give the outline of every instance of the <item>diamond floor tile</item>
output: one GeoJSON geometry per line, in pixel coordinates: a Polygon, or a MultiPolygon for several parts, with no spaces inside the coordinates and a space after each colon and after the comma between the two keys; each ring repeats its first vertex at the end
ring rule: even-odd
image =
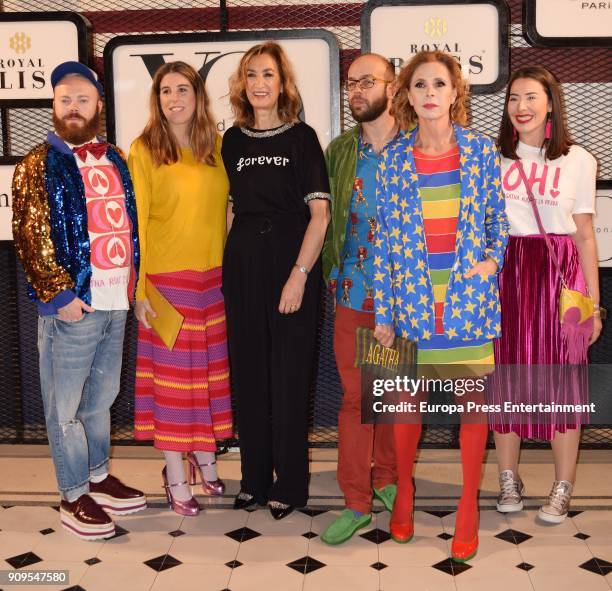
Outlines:
{"type": "Polygon", "coordinates": [[[514,544],[520,544],[532,538],[532,536],[528,534],[512,529],[508,529],[494,536],[497,538],[514,544]]]}
{"type": "Polygon", "coordinates": [[[261,534],[247,527],[243,527],[226,533],[225,535],[236,541],[241,543],[246,542],[252,539],[259,537],[261,534]]]}
{"type": "Polygon", "coordinates": [[[466,563],[459,563],[452,560],[449,558],[432,565],[432,567],[440,571],[452,576],[456,576],[472,568],[472,566],[466,563]]]}
{"type": "Polygon", "coordinates": [[[155,571],[160,572],[180,565],[182,562],[178,560],[169,554],[161,556],[148,560],[143,562],[155,571]]]}
{"type": "Polygon", "coordinates": [[[41,558],[32,552],[27,552],[22,554],[10,557],[4,560],[9,564],[15,569],[20,569],[41,562],[42,560],[41,558]]]}
{"type": "Polygon", "coordinates": [[[362,538],[376,544],[379,544],[391,539],[389,532],[376,528],[359,535],[362,538]]]}
{"type": "Polygon", "coordinates": [[[381,562],[378,562],[371,565],[370,564],[371,568],[372,568],[376,570],[383,570],[383,569],[388,567],[389,566],[381,562]]]}
{"type": "Polygon", "coordinates": [[[534,566],[528,563],[524,562],[517,565],[516,564],[517,568],[526,571],[528,571],[535,567],[534,566]]]}
{"type": "Polygon", "coordinates": [[[612,572],[612,563],[600,558],[594,557],[594,558],[579,565],[579,567],[591,572],[605,576],[612,572]]]}
{"type": "Polygon", "coordinates": [[[92,566],[101,562],[101,560],[96,557],[94,557],[84,561],[86,565],[92,566]]]}
{"type": "Polygon", "coordinates": [[[308,556],[304,556],[293,561],[287,564],[288,567],[299,572],[304,574],[308,574],[326,566],[325,564],[314,558],[308,556]]]}

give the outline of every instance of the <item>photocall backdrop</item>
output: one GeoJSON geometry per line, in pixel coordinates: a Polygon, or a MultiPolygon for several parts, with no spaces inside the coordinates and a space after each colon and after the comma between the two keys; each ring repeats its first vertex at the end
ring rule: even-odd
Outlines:
{"type": "MultiPolygon", "coordinates": [[[[368,2],[309,0],[219,0],[30,0],[5,0],[0,6],[5,14],[38,11],[80,13],[90,25],[88,41],[91,63],[102,79],[106,74],[110,137],[126,149],[146,116],[146,72],[141,68],[125,77],[125,60],[154,44],[179,41],[185,53],[191,40],[233,44],[232,52],[255,43],[261,37],[278,39],[288,50],[296,68],[305,104],[305,119],[316,128],[323,147],[336,135],[354,125],[341,84],[353,59],[368,49],[385,53],[397,66],[423,47],[438,46],[459,56],[472,84],[472,126],[495,137],[497,133],[508,71],[533,62],[552,68],[563,84],[569,123],[573,137],[599,160],[597,235],[600,252],[602,305],[612,308],[612,59],[608,41],[600,36],[608,33],[612,10],[594,11],[578,0],[529,0],[524,14],[523,0],[459,0],[452,5],[471,4],[456,22],[447,13],[450,3],[415,0],[408,2],[385,0],[368,2]],[[576,28],[570,20],[551,28],[542,15],[561,2],[591,20],[595,25],[576,28]],[[291,50],[296,41],[282,39],[284,34],[304,37],[303,29],[316,30],[310,45],[291,50]],[[408,11],[412,11],[410,25],[388,34],[379,34],[408,11]],[[109,88],[114,68],[119,63],[122,77],[113,94],[109,88]],[[129,88],[138,96],[129,106],[129,88]],[[490,56],[496,46],[502,59],[490,56]],[[250,41],[239,38],[253,31],[250,41]],[[319,73],[329,67],[329,76],[319,73]]],[[[37,101],[8,107],[0,101],[0,328],[0,442],[44,442],[46,437],[39,388],[36,343],[36,310],[25,294],[23,273],[16,261],[12,242],[7,240],[10,179],[14,164],[43,139],[52,126],[50,102],[44,97],[37,101]]],[[[310,440],[312,446],[335,446],[341,391],[333,354],[331,302],[322,293],[322,311],[319,323],[319,355],[313,387],[310,440]]],[[[132,442],[133,385],[136,326],[132,317],[127,326],[121,392],[113,408],[113,440],[118,443],[132,442]]],[[[429,427],[423,436],[422,446],[442,447],[457,446],[456,428],[447,426],[429,427]]],[[[612,330],[609,324],[597,344],[590,349],[592,363],[612,363],[612,330]]],[[[585,428],[582,447],[612,447],[612,428],[585,428]]],[[[240,57],[238,53],[218,64],[211,96],[222,99],[222,86],[217,86],[240,57]]],[[[198,64],[186,53],[176,55],[199,67],[224,53],[224,49],[200,44],[198,51],[212,51],[198,64]]],[[[227,112],[215,107],[221,133],[227,123],[227,112]]],[[[0,34],[0,56],[7,55],[10,40],[0,34]]],[[[0,63],[0,90],[10,82],[2,77],[0,63]]],[[[536,440],[524,442],[528,447],[541,445],[536,440]]],[[[82,55],[83,47],[78,45],[72,49],[82,55]]]]}

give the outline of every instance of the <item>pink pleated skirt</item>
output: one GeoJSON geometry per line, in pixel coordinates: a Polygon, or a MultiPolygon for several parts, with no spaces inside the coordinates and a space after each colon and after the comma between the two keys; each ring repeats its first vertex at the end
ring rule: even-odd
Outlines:
{"type": "MultiPolygon", "coordinates": [[[[553,410],[536,413],[509,411],[505,402],[531,404],[540,403],[551,406],[588,404],[587,351],[570,357],[571,344],[562,334],[559,316],[559,298],[562,282],[542,236],[510,236],[499,281],[502,322],[502,336],[494,342],[496,371],[489,381],[488,403],[498,405],[503,411],[491,413],[489,418],[492,428],[501,433],[513,432],[521,437],[551,440],[555,434],[588,423],[588,413],[553,410]]],[[[578,251],[572,238],[567,235],[548,235],[569,288],[586,293],[585,281],[580,265],[578,251]]]]}

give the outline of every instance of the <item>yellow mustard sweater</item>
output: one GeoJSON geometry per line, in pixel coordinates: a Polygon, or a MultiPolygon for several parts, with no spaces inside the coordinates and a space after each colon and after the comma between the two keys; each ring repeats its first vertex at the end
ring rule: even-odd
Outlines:
{"type": "Polygon", "coordinates": [[[170,165],[155,166],[149,152],[139,139],[131,145],[128,162],[136,197],[141,257],[139,279],[136,291],[136,300],[145,299],[145,275],[186,270],[207,270],[221,266],[226,233],[226,211],[228,199],[229,183],[220,155],[221,140],[218,136],[214,154],[216,166],[209,166],[195,160],[191,148],[183,148],[179,161],[170,165]]]}

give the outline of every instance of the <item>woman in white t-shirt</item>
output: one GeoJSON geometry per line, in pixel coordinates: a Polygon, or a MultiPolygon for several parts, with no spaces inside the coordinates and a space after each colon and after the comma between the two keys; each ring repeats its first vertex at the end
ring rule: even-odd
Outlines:
{"type": "Polygon", "coordinates": [[[572,144],[566,128],[560,86],[552,73],[540,66],[528,66],[515,71],[508,84],[499,140],[502,157],[502,184],[510,227],[510,237],[499,282],[502,317],[502,336],[495,344],[495,356],[498,369],[490,384],[490,397],[502,410],[490,416],[498,455],[500,491],[496,508],[502,513],[522,510],[523,484],[517,474],[521,437],[551,440],[555,466],[555,480],[548,501],[540,508],[539,517],[546,522],[561,523],[567,515],[575,473],[581,425],[589,422],[588,414],[577,412],[548,412],[556,404],[587,404],[588,386],[586,373],[587,349],[599,336],[602,324],[599,303],[598,269],[593,221],[595,194],[596,161],[584,148],[572,144]],[[562,331],[559,312],[559,297],[562,285],[561,275],[569,288],[590,294],[594,302],[594,324],[592,332],[587,328],[583,341],[562,331]],[[540,231],[526,184],[530,187],[549,245],[540,231]],[[539,408],[537,413],[526,412],[520,403],[551,405],[539,408]],[[559,267],[555,264],[551,251],[557,258],[559,267]]]}

